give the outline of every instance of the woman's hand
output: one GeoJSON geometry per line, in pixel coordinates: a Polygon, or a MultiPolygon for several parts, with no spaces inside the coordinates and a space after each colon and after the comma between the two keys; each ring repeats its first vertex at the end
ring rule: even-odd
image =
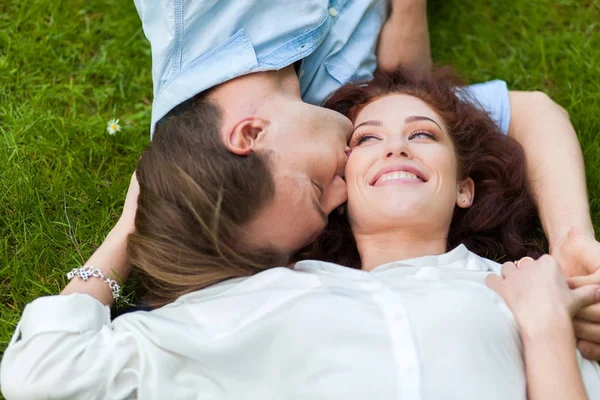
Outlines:
{"type": "Polygon", "coordinates": [[[122,213],[114,229],[118,229],[127,235],[135,231],[135,216],[137,208],[137,201],[139,194],[139,186],[135,170],[132,175],[126,196],[122,213]]]}
{"type": "MultiPolygon", "coordinates": [[[[139,186],[134,172],[131,179],[122,214],[115,226],[107,236],[102,244],[87,261],[85,265],[100,269],[104,273],[109,275],[121,285],[125,283],[133,267],[129,264],[126,251],[128,236],[135,231],[135,216],[139,191],[139,186]]],[[[101,279],[95,277],[86,281],[74,277],[60,294],[67,295],[74,293],[82,293],[90,295],[105,305],[110,305],[113,301],[112,292],[109,286],[101,279]]]]}
{"type": "Polygon", "coordinates": [[[557,261],[546,254],[536,261],[529,259],[523,259],[516,265],[512,262],[505,263],[502,267],[502,277],[495,275],[488,276],[486,280],[487,285],[501,296],[514,314],[521,328],[527,383],[527,396],[528,400],[588,399],[579,369],[575,349],[575,339],[571,319],[582,308],[598,301],[600,297],[599,287],[594,285],[584,286],[573,290],[569,288],[557,261]]]}
{"type": "Polygon", "coordinates": [[[600,291],[597,285],[588,285],[574,289],[570,289],[562,273],[559,265],[553,257],[546,255],[535,261],[525,259],[520,262],[518,267],[512,262],[503,263],[501,272],[503,276],[491,275],[486,279],[486,284],[503,298],[515,316],[524,334],[531,335],[544,330],[549,330],[564,327],[566,320],[571,326],[571,320],[581,308],[596,303],[600,298],[600,291]]]}

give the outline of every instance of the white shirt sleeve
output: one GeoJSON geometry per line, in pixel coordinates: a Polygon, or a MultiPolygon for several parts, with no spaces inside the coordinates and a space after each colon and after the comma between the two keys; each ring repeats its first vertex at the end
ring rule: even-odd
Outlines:
{"type": "Polygon", "coordinates": [[[7,400],[14,399],[33,399],[50,398],[73,399],[123,399],[132,394],[138,385],[138,373],[140,359],[136,337],[132,333],[114,330],[110,324],[110,310],[91,296],[83,294],[73,294],[66,296],[53,296],[40,298],[26,306],[21,320],[9,345],[4,354],[0,370],[0,385],[7,400]]]}
{"type": "Polygon", "coordinates": [[[600,398],[600,365],[595,361],[591,361],[583,358],[578,350],[577,353],[577,358],[580,369],[585,387],[589,398],[592,399],[596,399],[600,398]]]}

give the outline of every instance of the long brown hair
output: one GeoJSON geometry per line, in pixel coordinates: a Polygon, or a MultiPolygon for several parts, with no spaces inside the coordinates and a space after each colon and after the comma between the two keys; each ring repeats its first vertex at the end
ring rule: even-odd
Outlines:
{"type": "Polygon", "coordinates": [[[274,249],[256,249],[243,241],[242,227],[273,198],[275,188],[267,156],[255,153],[245,156],[238,156],[229,152],[220,138],[221,112],[218,106],[209,100],[207,94],[201,94],[174,109],[157,124],[153,140],[143,153],[137,168],[137,176],[140,188],[135,224],[136,230],[128,239],[128,258],[137,269],[151,305],[158,306],[171,302],[182,295],[231,278],[252,275],[274,265],[283,265],[287,260],[287,256],[274,249]]]}
{"type": "MultiPolygon", "coordinates": [[[[525,158],[522,148],[515,140],[501,133],[497,125],[457,83],[457,79],[446,68],[435,71],[429,78],[417,79],[403,69],[390,73],[377,71],[372,80],[347,84],[334,93],[325,103],[326,107],[339,111],[354,121],[358,113],[369,103],[387,94],[404,94],[416,97],[428,104],[442,117],[448,129],[457,153],[459,174],[461,178],[471,177],[475,184],[475,198],[472,206],[466,209],[455,207],[447,242],[448,251],[462,243],[478,255],[500,261],[504,259],[517,259],[524,256],[540,256],[543,248],[535,206],[526,189],[525,158]]],[[[299,254],[297,258],[316,258],[357,268],[361,267],[359,253],[346,216],[334,212],[330,216],[328,225],[317,241],[299,254]]]]}

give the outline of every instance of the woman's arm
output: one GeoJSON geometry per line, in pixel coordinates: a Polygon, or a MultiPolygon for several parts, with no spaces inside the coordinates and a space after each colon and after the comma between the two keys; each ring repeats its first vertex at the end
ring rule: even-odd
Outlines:
{"type": "Polygon", "coordinates": [[[502,276],[489,275],[486,283],[503,298],[512,311],[519,324],[524,347],[524,353],[528,387],[528,400],[588,399],[576,359],[575,340],[571,319],[582,307],[596,303],[600,298],[599,286],[587,286],[572,290],[568,287],[558,264],[551,256],[544,256],[537,261],[524,260],[520,262],[518,267],[513,263],[505,263],[502,267],[502,276]]]}
{"type": "MultiPolygon", "coordinates": [[[[99,269],[104,273],[109,275],[121,285],[126,281],[131,271],[131,266],[128,264],[126,252],[128,235],[134,231],[134,224],[139,188],[135,173],[134,172],[131,179],[124,206],[123,212],[119,220],[100,247],[95,251],[86,264],[99,269]]],[[[76,277],[62,290],[61,295],[66,295],[74,293],[88,294],[105,305],[111,305],[113,301],[112,293],[108,284],[97,278],[91,278],[85,281],[76,277]]]]}
{"type": "Polygon", "coordinates": [[[523,342],[528,395],[529,400],[571,399],[575,400],[588,398],[584,387],[576,357],[575,346],[575,339],[571,321],[568,315],[557,315],[549,321],[537,320],[537,326],[521,327],[521,334],[523,342]]]}
{"type": "MultiPolygon", "coordinates": [[[[124,398],[130,395],[139,384],[138,379],[140,338],[125,330],[120,330],[110,327],[110,311],[107,306],[113,303],[112,293],[109,285],[98,278],[90,278],[86,281],[75,277],[58,296],[42,297],[27,305],[12,340],[6,350],[0,366],[0,381],[3,393],[8,399],[69,398],[124,398]]],[[[126,253],[127,236],[132,232],[139,188],[134,174],[131,180],[122,216],[104,242],[96,251],[87,263],[124,282],[128,277],[131,267],[127,262],[126,253]]]]}

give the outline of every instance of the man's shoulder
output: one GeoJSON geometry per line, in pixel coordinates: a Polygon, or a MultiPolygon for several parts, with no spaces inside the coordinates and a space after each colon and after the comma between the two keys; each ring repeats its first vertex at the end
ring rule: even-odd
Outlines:
{"type": "Polygon", "coordinates": [[[151,2],[146,0],[136,0],[144,31],[152,46],[154,95],[152,126],[178,104],[216,85],[253,72],[276,70],[286,67],[299,60],[303,60],[299,75],[303,100],[318,105],[334,90],[354,77],[367,78],[376,66],[374,50],[380,28],[385,16],[385,2],[381,0],[361,0],[357,1],[339,0],[281,0],[268,2],[252,0],[246,1],[151,2]]]}

